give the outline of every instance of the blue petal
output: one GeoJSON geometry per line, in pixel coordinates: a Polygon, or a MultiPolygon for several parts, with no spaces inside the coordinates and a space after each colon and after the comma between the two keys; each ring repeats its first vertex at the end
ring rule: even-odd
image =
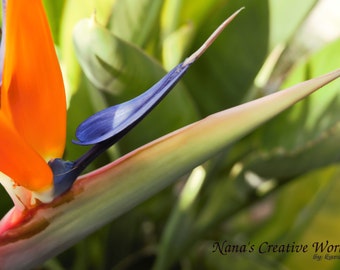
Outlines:
{"type": "Polygon", "coordinates": [[[52,160],[48,163],[53,173],[54,177],[53,181],[54,183],[54,196],[56,197],[68,190],[69,190],[80,173],[81,173],[82,169],[77,167],[76,167],[74,162],[66,161],[58,158],[53,160],[52,160]]]}
{"type": "Polygon", "coordinates": [[[79,141],[75,141],[75,143],[83,145],[95,144],[90,150],[74,162],[58,159],[52,160],[48,163],[54,175],[54,197],[58,196],[71,188],[78,175],[100,154],[126,134],[131,129],[151,111],[153,107],[157,105],[174,86],[187,70],[191,63],[180,64],[172,70],[150,89],[139,96],[129,101],[103,110],[95,114],[86,120],[77,128],[76,135],[79,141]]]}
{"type": "Polygon", "coordinates": [[[76,136],[78,140],[73,142],[82,145],[88,145],[100,143],[109,139],[112,144],[118,141],[122,137],[139,122],[165,97],[187,70],[191,63],[184,64],[182,63],[177,66],[173,69],[151,88],[139,96],[133,99],[121,104],[107,108],[95,114],[80,124],[76,131],[76,136]]]}
{"type": "Polygon", "coordinates": [[[139,96],[129,101],[106,109],[97,113],[86,120],[77,128],[76,135],[78,141],[73,142],[82,145],[89,145],[94,144],[89,151],[73,162],[60,159],[56,159],[52,160],[48,163],[53,172],[54,178],[54,195],[57,196],[63,193],[69,189],[80,174],[94,159],[122,137],[148,114],[166,95],[175,85],[178,81],[185,73],[191,64],[197,60],[212,43],[220,33],[233,19],[243,8],[241,8],[221,24],[202,46],[182,63],[177,66],[162,78],[161,80],[148,90],[139,96]]]}
{"type": "Polygon", "coordinates": [[[212,34],[201,47],[183,62],[174,68],[157,83],[143,94],[129,101],[103,110],[95,114],[80,124],[76,131],[76,136],[78,140],[73,142],[82,145],[100,144],[104,147],[108,147],[116,142],[121,138],[150,112],[154,106],[156,106],[175,85],[177,82],[184,74],[191,64],[199,58],[213,42],[222,31],[237,15],[243,8],[241,8],[224,21],[212,34]]]}

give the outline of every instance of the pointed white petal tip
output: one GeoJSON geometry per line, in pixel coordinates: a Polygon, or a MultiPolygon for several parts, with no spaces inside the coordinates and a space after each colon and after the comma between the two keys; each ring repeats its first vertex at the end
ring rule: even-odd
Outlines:
{"type": "Polygon", "coordinates": [[[210,36],[197,51],[195,51],[192,55],[185,59],[184,63],[183,61],[183,66],[192,64],[195,61],[206,51],[215,40],[226,27],[245,7],[243,7],[241,8],[235,12],[229,17],[221,24],[219,26],[210,36]]]}

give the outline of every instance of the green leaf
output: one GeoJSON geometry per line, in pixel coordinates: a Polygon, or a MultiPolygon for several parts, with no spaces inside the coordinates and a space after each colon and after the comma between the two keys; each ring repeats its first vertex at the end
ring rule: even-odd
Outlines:
{"type": "MultiPolygon", "coordinates": [[[[73,29],[76,23],[81,19],[88,17],[96,11],[97,16],[102,23],[106,23],[111,13],[113,2],[114,4],[115,0],[99,0],[93,1],[71,0],[66,1],[64,8],[62,19],[60,23],[60,47],[62,62],[66,69],[64,73],[66,82],[67,89],[71,97],[76,91],[77,91],[80,83],[80,68],[76,58],[73,46],[72,39],[72,35],[73,29]]],[[[58,2],[57,0],[52,2],[58,2]]]]}
{"type": "Polygon", "coordinates": [[[23,264],[28,268],[33,267],[39,264],[75,243],[80,239],[122,214],[175,181],[176,179],[219,152],[228,145],[280,112],[319,88],[340,76],[340,70],[328,74],[297,85],[291,88],[216,114],[202,120],[148,144],[104,167],[81,177],[68,192],[49,204],[42,205],[24,213],[24,222],[18,226],[6,230],[6,223],[11,217],[11,212],[1,221],[2,233],[0,237],[0,263],[2,267],[20,268],[23,264]]]}
{"type": "MultiPolygon", "coordinates": [[[[339,166],[333,166],[321,171],[317,172],[314,176],[312,175],[303,179],[304,183],[298,183],[301,185],[295,188],[298,192],[305,188],[310,184],[310,180],[321,182],[324,178],[328,180],[314,197],[314,201],[310,205],[306,205],[302,210],[297,221],[297,226],[293,227],[293,233],[297,231],[299,233],[299,241],[302,243],[309,243],[320,242],[318,243],[329,241],[329,245],[337,245],[333,239],[339,239],[340,235],[338,228],[340,217],[338,210],[338,203],[340,187],[339,180],[340,173],[339,170],[339,166]],[[318,176],[318,180],[314,179],[318,176]]],[[[314,256],[312,249],[308,254],[309,255],[302,258],[299,256],[286,256],[284,263],[289,268],[298,268],[302,266],[308,268],[315,266],[315,261],[310,260],[310,256],[314,256]]],[[[336,269],[340,266],[338,260],[329,260],[325,259],[319,262],[322,269],[336,269]]],[[[325,251],[322,255],[326,255],[325,251]]],[[[285,193],[288,194],[288,189],[285,193]]]]}
{"type": "MultiPolygon", "coordinates": [[[[339,235],[337,227],[339,220],[339,215],[337,209],[338,192],[340,187],[339,182],[339,166],[329,166],[304,175],[284,186],[276,196],[268,199],[267,203],[271,203],[272,207],[272,215],[265,219],[258,225],[259,229],[250,236],[250,242],[259,244],[265,240],[277,244],[291,243],[304,244],[308,245],[308,252],[303,255],[299,253],[292,253],[270,254],[273,259],[280,261],[283,266],[290,269],[303,267],[312,268],[316,261],[312,259],[314,252],[312,246],[313,242],[324,242],[330,240],[339,235]]],[[[324,269],[334,269],[335,262],[324,260],[317,263],[324,269]]],[[[326,254],[319,253],[322,257],[326,254]]]]}
{"type": "MultiPolygon", "coordinates": [[[[225,4],[226,0],[210,0],[212,1],[199,0],[195,1],[195,5],[193,5],[191,1],[167,0],[164,8],[162,16],[163,28],[163,32],[164,36],[166,36],[174,31],[180,26],[189,22],[193,22],[191,23],[196,26],[198,31],[201,27],[201,26],[210,20],[210,15],[217,10],[218,10],[225,4]]],[[[244,3],[238,2],[236,10],[237,9],[246,5],[244,3]]]]}
{"type": "MultiPolygon", "coordinates": [[[[336,82],[326,87],[325,91],[316,93],[272,120],[262,127],[249,139],[248,143],[253,145],[256,150],[244,160],[244,170],[250,170],[266,178],[274,178],[285,179],[297,176],[310,170],[339,161],[338,150],[334,147],[340,136],[340,129],[338,123],[340,119],[340,95],[339,97],[340,82],[336,82]]],[[[339,53],[340,39],[327,46],[307,60],[297,65],[291,73],[286,81],[285,86],[294,84],[298,81],[305,80],[319,75],[332,69],[339,67],[339,53]]]]}
{"type": "Polygon", "coordinates": [[[168,70],[177,65],[183,58],[188,48],[188,45],[191,43],[193,34],[193,28],[191,24],[189,24],[181,27],[177,30],[168,35],[164,40],[163,43],[162,58],[164,67],[168,70]]]}
{"type": "Polygon", "coordinates": [[[270,15],[270,45],[271,49],[280,44],[285,44],[291,40],[312,9],[318,1],[317,0],[295,1],[293,0],[283,1],[269,0],[270,15]],[[287,14],[289,14],[289,19],[287,19],[287,14]]]}
{"type": "Polygon", "coordinates": [[[210,114],[241,103],[252,85],[256,75],[267,55],[269,27],[268,5],[267,1],[254,1],[250,0],[242,1],[226,1],[216,9],[212,10],[204,24],[199,26],[196,39],[193,44],[200,43],[203,38],[221,21],[225,14],[243,6],[245,7],[244,12],[237,17],[226,33],[219,38],[211,48],[209,55],[203,56],[200,60],[200,64],[192,67],[191,71],[184,79],[184,80],[203,116],[210,114]]]}
{"type": "Polygon", "coordinates": [[[59,39],[60,23],[60,19],[63,13],[63,9],[65,4],[65,0],[54,1],[50,1],[44,0],[44,5],[48,18],[50,26],[51,31],[53,35],[53,39],[55,44],[59,45],[59,39]]]}
{"type": "Polygon", "coordinates": [[[110,29],[114,35],[124,40],[134,44],[140,47],[144,47],[152,34],[156,32],[161,9],[164,1],[162,0],[141,0],[137,1],[133,0],[119,0],[115,2],[115,3],[110,21],[110,29]]]}

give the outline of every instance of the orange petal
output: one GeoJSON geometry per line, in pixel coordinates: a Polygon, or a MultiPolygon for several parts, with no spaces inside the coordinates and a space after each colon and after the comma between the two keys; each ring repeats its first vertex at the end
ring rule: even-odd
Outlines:
{"type": "MultiPolygon", "coordinates": [[[[61,157],[65,145],[66,123],[66,105],[63,81],[48,23],[41,0],[8,0],[6,12],[5,51],[3,77],[3,83],[1,91],[1,109],[13,123],[18,132],[26,141],[37,152],[46,160],[57,157],[61,157]]],[[[17,155],[21,155],[22,150],[12,151],[17,155]]]]}
{"type": "Polygon", "coordinates": [[[4,115],[0,110],[0,144],[1,142],[0,151],[0,171],[12,178],[16,184],[33,191],[44,191],[52,186],[53,177],[52,172],[43,158],[24,142],[22,138],[17,133],[4,115]]]}

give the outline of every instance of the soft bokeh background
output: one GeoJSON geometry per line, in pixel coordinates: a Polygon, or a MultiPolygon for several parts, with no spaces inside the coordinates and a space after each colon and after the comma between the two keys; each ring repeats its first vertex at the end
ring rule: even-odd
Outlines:
{"type": "MultiPolygon", "coordinates": [[[[73,160],[86,150],[71,143],[77,125],[96,111],[129,99],[143,92],[169,70],[198,48],[215,28],[228,16],[241,7],[246,7],[198,62],[192,66],[178,86],[145,120],[119,143],[94,163],[89,170],[96,168],[150,141],[211,114],[265,95],[340,67],[340,2],[336,0],[209,0],[92,0],[44,0],[64,75],[68,98],[68,143],[64,158],[73,160]],[[76,41],[72,38],[74,27],[79,20],[92,16],[94,10],[99,24],[108,29],[106,35],[88,44],[86,32],[79,29],[76,41]],[[96,67],[86,61],[86,56],[95,52],[99,60],[96,67]],[[108,55],[104,54],[114,43],[117,37],[125,41],[108,55]],[[82,45],[76,56],[74,43],[82,45]]],[[[171,186],[114,221],[44,265],[41,269],[149,269],[153,266],[159,269],[313,269],[340,269],[340,260],[314,260],[313,242],[328,242],[340,245],[339,223],[340,159],[339,143],[340,135],[340,82],[337,81],[280,115],[231,146],[171,186]],[[222,244],[224,240],[233,245],[256,245],[266,241],[275,244],[305,244],[309,246],[308,253],[282,253],[236,252],[226,255],[214,251],[213,245],[216,240],[222,244]]],[[[10,208],[11,203],[5,192],[1,190],[1,215],[10,208]]],[[[340,252],[328,254],[340,256],[340,252]]]]}

